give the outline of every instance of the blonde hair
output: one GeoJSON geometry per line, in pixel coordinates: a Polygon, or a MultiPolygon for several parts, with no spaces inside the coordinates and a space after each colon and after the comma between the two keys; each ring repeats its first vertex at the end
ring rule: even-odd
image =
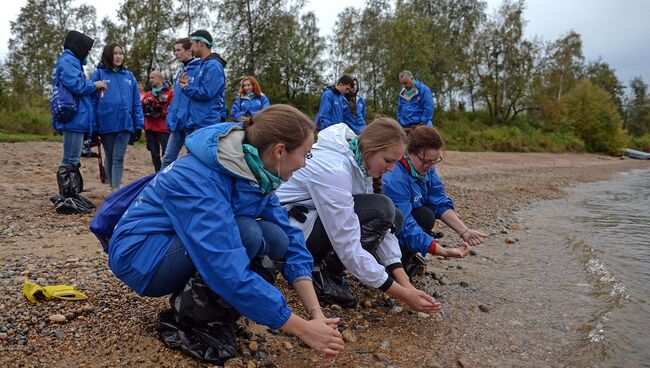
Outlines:
{"type": "Polygon", "coordinates": [[[361,148],[364,161],[371,155],[399,144],[407,145],[408,140],[407,135],[401,126],[394,119],[383,116],[378,116],[359,134],[359,144],[361,148]]]}
{"type": "Polygon", "coordinates": [[[295,150],[302,145],[310,134],[313,134],[314,128],[312,120],[299,110],[292,106],[284,104],[277,104],[264,108],[262,111],[255,115],[244,119],[243,124],[245,131],[245,142],[254,146],[261,152],[271,145],[277,143],[284,143],[288,152],[295,150]]]}

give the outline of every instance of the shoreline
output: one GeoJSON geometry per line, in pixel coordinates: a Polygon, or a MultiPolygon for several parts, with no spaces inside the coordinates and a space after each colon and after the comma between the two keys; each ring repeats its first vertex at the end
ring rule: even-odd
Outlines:
{"type": "MultiPolygon", "coordinates": [[[[86,229],[93,215],[57,215],[48,199],[57,192],[55,173],[61,153],[60,142],[0,143],[5,173],[0,180],[0,204],[5,209],[0,236],[0,258],[4,259],[0,271],[0,328],[10,325],[0,338],[0,365],[67,366],[207,366],[178,352],[167,349],[158,341],[155,326],[158,312],[167,307],[167,298],[143,298],[127,290],[109,271],[99,243],[86,229]],[[63,283],[76,285],[90,297],[85,303],[51,301],[38,305],[30,305],[20,293],[20,285],[25,277],[46,284],[63,283]],[[67,314],[71,320],[63,324],[49,323],[49,316],[56,313],[67,314]]],[[[535,202],[564,196],[564,188],[582,182],[604,180],[619,172],[640,169],[650,170],[650,162],[583,154],[493,153],[449,151],[439,169],[442,180],[460,216],[468,225],[492,234],[486,243],[476,249],[478,255],[459,260],[430,260],[428,277],[417,279],[429,291],[438,293],[445,307],[443,316],[420,317],[407,311],[391,313],[392,304],[376,291],[355,287],[359,300],[368,302],[372,307],[340,311],[325,307],[326,314],[343,316],[345,327],[353,331],[358,341],[349,344],[333,365],[342,367],[385,366],[408,367],[465,365],[470,366],[500,366],[502,358],[535,350],[509,341],[498,341],[498,336],[508,336],[520,326],[504,325],[501,330],[488,333],[489,319],[498,314],[500,305],[508,305],[508,296],[494,295],[487,287],[508,254],[520,244],[505,245],[505,237],[518,238],[518,228],[513,221],[513,214],[535,202]],[[482,304],[489,312],[479,310],[482,304]],[[459,286],[463,280],[469,287],[459,286]]],[[[256,366],[305,366],[331,366],[292,337],[262,333],[255,337],[270,356],[256,366]]],[[[143,145],[129,146],[125,163],[124,183],[144,175],[152,170],[149,153],[143,145]]],[[[96,158],[83,158],[82,167],[88,198],[98,205],[110,192],[98,179],[96,158]]],[[[443,245],[458,244],[459,237],[443,224],[443,245]]],[[[297,313],[304,314],[293,292],[287,292],[288,301],[297,313]]]]}

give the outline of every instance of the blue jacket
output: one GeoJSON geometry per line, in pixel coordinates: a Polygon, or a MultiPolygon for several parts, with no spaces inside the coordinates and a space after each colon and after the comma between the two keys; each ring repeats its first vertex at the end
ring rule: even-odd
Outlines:
{"type": "Polygon", "coordinates": [[[92,133],[95,119],[92,101],[92,96],[96,94],[94,82],[86,79],[81,62],[71,51],[66,49],[59,58],[56,63],[53,73],[53,86],[59,80],[78,100],[78,107],[77,112],[71,121],[64,123],[60,123],[52,119],[52,125],[55,130],[60,133],[65,132],[92,133]]]}
{"type": "Polygon", "coordinates": [[[361,96],[357,95],[356,98],[356,118],[352,113],[348,105],[346,109],[344,109],[343,114],[343,122],[358,135],[363,129],[366,125],[365,121],[366,117],[366,105],[365,101],[361,96]]]}
{"type": "Polygon", "coordinates": [[[132,133],[136,130],[142,129],[144,125],[144,119],[137,82],[133,74],[122,66],[117,72],[107,68],[100,64],[90,77],[92,81],[103,80],[107,85],[107,89],[101,98],[95,93],[93,100],[95,108],[96,122],[96,129],[99,134],[114,133],[127,131],[132,133]]]}
{"type": "Polygon", "coordinates": [[[446,195],[442,182],[434,169],[429,170],[424,181],[414,178],[407,167],[408,163],[402,158],[395,166],[394,170],[383,175],[382,181],[384,194],[391,198],[396,207],[400,209],[404,216],[404,226],[398,237],[401,245],[406,247],[413,252],[419,252],[423,255],[427,254],[431,243],[434,238],[425,232],[417,223],[411,214],[412,210],[425,205],[431,207],[434,211],[436,218],[440,218],[443,213],[450,209],[454,209],[454,205],[451,199],[446,195]]]}
{"type": "Polygon", "coordinates": [[[233,103],[231,110],[231,117],[233,120],[237,120],[241,117],[248,116],[246,115],[253,116],[266,107],[270,105],[268,98],[263,94],[260,96],[254,96],[252,100],[247,96],[238,96],[236,100],[233,103]]]}
{"type": "Polygon", "coordinates": [[[177,79],[184,71],[190,80],[195,78],[202,60],[195,58],[186,63],[181,66],[177,73],[174,84],[174,99],[168,108],[166,121],[168,130],[173,132],[178,131],[185,131],[187,124],[188,112],[189,98],[181,92],[180,85],[177,79]]]}
{"type": "Polygon", "coordinates": [[[211,126],[197,131],[186,138],[186,147],[191,153],[175,161],[159,173],[142,192],[117,225],[109,247],[109,266],[114,273],[135,291],[141,293],[146,289],[176,236],[180,238],[198,271],[209,287],[245,316],[263,325],[278,328],[286,322],[291,312],[281,292],[249,268],[250,261],[242,244],[235,216],[247,216],[254,219],[259,218],[275,223],[285,231],[289,240],[283,272],[285,279],[291,284],[299,278],[311,278],[313,260],[306,247],[302,231],[289,225],[287,212],[280,204],[275,193],[263,195],[243,158],[242,141],[244,136],[241,124],[225,123],[211,126]]]}
{"type": "Polygon", "coordinates": [[[324,89],[321,97],[319,109],[316,119],[316,125],[320,131],[330,126],[344,121],[344,110],[349,110],[344,96],[339,93],[334,86],[329,86],[324,89]]]}
{"type": "Polygon", "coordinates": [[[415,93],[410,97],[406,96],[405,89],[402,89],[398,98],[398,121],[402,126],[406,127],[417,124],[424,124],[429,126],[433,126],[431,121],[434,111],[433,99],[431,90],[423,83],[416,80],[414,86],[416,89],[415,93]]]}
{"type": "Polygon", "coordinates": [[[225,77],[224,67],[226,63],[218,54],[212,53],[206,59],[202,60],[194,77],[190,77],[188,85],[182,89],[182,93],[189,98],[188,110],[189,112],[186,130],[191,131],[221,122],[222,111],[224,107],[225,99],[226,75],[225,77]]]}

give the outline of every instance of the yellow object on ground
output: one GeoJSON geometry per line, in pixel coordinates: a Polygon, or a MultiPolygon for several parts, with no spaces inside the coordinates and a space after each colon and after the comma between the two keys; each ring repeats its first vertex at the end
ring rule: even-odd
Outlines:
{"type": "Polygon", "coordinates": [[[43,287],[35,283],[28,280],[25,280],[23,284],[22,291],[26,298],[33,303],[42,302],[54,298],[65,300],[84,300],[88,297],[73,287],[74,286],[60,285],[55,285],[43,287]]]}

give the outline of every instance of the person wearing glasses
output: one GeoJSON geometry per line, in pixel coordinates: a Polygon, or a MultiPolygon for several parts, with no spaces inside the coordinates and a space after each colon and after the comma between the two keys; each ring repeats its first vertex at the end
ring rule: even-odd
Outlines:
{"type": "Polygon", "coordinates": [[[453,202],[445,192],[444,187],[434,167],[443,160],[442,151],[443,140],[434,128],[427,126],[419,126],[411,130],[406,151],[394,170],[385,174],[382,180],[384,194],[391,198],[395,205],[404,215],[403,229],[398,235],[402,252],[402,263],[409,277],[414,276],[425,261],[418,253],[424,256],[429,253],[446,257],[464,257],[470,252],[470,246],[480,245],[487,235],[477,230],[471,229],[463,223],[455,211],[453,202]],[[462,248],[446,248],[439,246],[434,238],[434,226],[437,219],[441,220],[461,236],[464,242],[462,248]]]}

